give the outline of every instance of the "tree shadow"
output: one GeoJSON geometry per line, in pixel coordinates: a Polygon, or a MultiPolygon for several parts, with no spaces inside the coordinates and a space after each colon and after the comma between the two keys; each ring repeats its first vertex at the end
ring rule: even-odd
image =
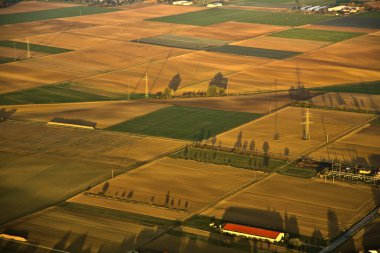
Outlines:
{"type": "Polygon", "coordinates": [[[14,109],[6,110],[5,108],[1,108],[0,111],[0,122],[5,121],[10,118],[11,118],[11,117],[17,110],[18,109],[14,109]]]}
{"type": "Polygon", "coordinates": [[[181,83],[182,79],[179,73],[177,73],[170,81],[168,85],[168,87],[174,91],[175,92],[177,90],[181,83]]]}
{"type": "Polygon", "coordinates": [[[340,234],[341,230],[339,224],[339,222],[338,217],[336,213],[333,209],[329,208],[327,211],[328,233],[328,240],[330,241],[340,234]]]}
{"type": "Polygon", "coordinates": [[[88,235],[89,234],[85,233],[80,235],[74,240],[73,240],[65,250],[70,252],[83,253],[87,252],[87,249],[84,248],[85,244],[88,235]]]}
{"type": "Polygon", "coordinates": [[[54,250],[64,250],[65,248],[71,233],[71,231],[69,231],[51,248],[55,249],[50,253],[54,253],[54,250]]]}

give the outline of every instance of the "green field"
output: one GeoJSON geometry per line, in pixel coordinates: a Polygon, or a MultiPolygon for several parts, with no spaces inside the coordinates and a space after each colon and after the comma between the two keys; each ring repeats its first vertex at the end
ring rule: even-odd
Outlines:
{"type": "Polygon", "coordinates": [[[375,81],[373,82],[367,82],[350,84],[331,86],[313,88],[312,90],[320,91],[333,92],[341,92],[356,93],[369,94],[380,95],[380,81],[375,81]]]}
{"type": "Polygon", "coordinates": [[[15,61],[15,59],[8,57],[6,57],[0,56],[0,64],[8,63],[11,62],[15,61]]]}
{"type": "Polygon", "coordinates": [[[0,166],[0,189],[1,193],[0,198],[0,206],[5,207],[0,209],[0,224],[60,202],[73,195],[110,177],[111,168],[97,164],[64,158],[52,157],[41,155],[25,155],[21,156],[15,153],[0,152],[1,165],[0,166]]]}
{"type": "Polygon", "coordinates": [[[62,103],[77,102],[104,101],[112,99],[102,96],[95,94],[87,93],[70,89],[71,84],[65,83],[66,84],[44,86],[36,88],[18,91],[4,94],[0,94],[0,105],[30,104],[62,103]]]}
{"type": "Polygon", "coordinates": [[[73,7],[61,8],[45,10],[36,11],[28,12],[24,12],[5,14],[0,15],[0,25],[28,22],[51,19],[77,16],[104,13],[116,11],[119,9],[107,8],[96,7],[84,6],[75,6],[73,7]]]}
{"type": "MultiPolygon", "coordinates": [[[[60,48],[42,45],[34,44],[29,43],[29,49],[32,51],[41,52],[51,54],[56,54],[68,52],[72,51],[73,50],[62,48],[60,48]]],[[[0,47],[5,47],[18,49],[27,50],[27,43],[20,42],[14,41],[0,41],[0,47]]]]}
{"type": "Polygon", "coordinates": [[[263,165],[263,157],[259,156],[250,156],[248,151],[247,154],[245,154],[228,152],[216,150],[206,149],[194,147],[188,147],[172,155],[172,157],[176,158],[193,160],[201,162],[232,166],[233,167],[253,170],[264,171],[272,171],[285,163],[284,161],[272,159],[268,159],[268,165],[267,167],[263,165]]]}
{"type": "Polygon", "coordinates": [[[252,56],[268,58],[275,59],[285,59],[299,54],[299,52],[295,52],[279,50],[268,49],[249,47],[240,46],[232,45],[224,45],[224,46],[212,48],[207,50],[207,51],[223,53],[235,54],[239,55],[252,56]]]}
{"type": "Polygon", "coordinates": [[[154,37],[139,39],[138,42],[157,45],[173,47],[188,49],[199,50],[217,46],[226,45],[229,41],[209,39],[193,37],[181,36],[168,34],[166,35],[162,35],[154,37]]]}
{"type": "Polygon", "coordinates": [[[110,127],[105,130],[135,133],[139,134],[157,136],[172,138],[177,139],[192,140],[197,136],[203,136],[200,138],[206,138],[225,131],[255,119],[261,116],[260,114],[256,114],[237,112],[188,107],[174,106],[170,106],[140,117],[135,118],[125,122],[110,127]]]}
{"type": "Polygon", "coordinates": [[[330,16],[322,15],[309,15],[294,13],[283,13],[247,10],[229,9],[222,9],[218,8],[216,9],[211,9],[175,15],[149,19],[151,21],[175,23],[203,26],[220,23],[231,21],[235,21],[251,23],[258,23],[274,25],[292,26],[309,24],[323,21],[335,18],[330,16]]]}
{"type": "Polygon", "coordinates": [[[348,39],[358,36],[362,35],[365,33],[335,31],[327,30],[305,29],[299,28],[294,28],[296,29],[291,29],[276,33],[270,35],[268,36],[277,37],[297,39],[310,40],[316,41],[337,42],[348,39]]]}
{"type": "Polygon", "coordinates": [[[330,20],[324,21],[318,24],[319,25],[333,26],[346,27],[354,27],[363,28],[376,29],[380,29],[380,19],[376,13],[376,12],[372,14],[367,14],[363,13],[362,16],[360,14],[356,15],[351,15],[343,17],[330,20]]]}
{"type": "Polygon", "coordinates": [[[308,168],[301,168],[295,167],[290,165],[290,166],[283,168],[276,172],[280,174],[290,176],[303,178],[307,179],[316,176],[317,172],[316,170],[308,168]]]}

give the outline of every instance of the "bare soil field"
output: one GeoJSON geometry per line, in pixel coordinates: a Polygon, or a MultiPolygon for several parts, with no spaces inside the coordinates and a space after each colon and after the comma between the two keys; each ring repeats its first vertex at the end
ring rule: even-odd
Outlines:
{"type": "MultiPolygon", "coordinates": [[[[155,93],[166,88],[170,81],[176,74],[180,75],[182,80],[178,91],[180,94],[187,89],[199,91],[191,85],[203,82],[207,82],[219,72],[221,72],[225,75],[231,73],[244,70],[252,66],[272,61],[273,60],[255,57],[247,57],[200,51],[198,52],[185,54],[180,56],[133,67],[123,70],[102,74],[87,78],[79,79],[78,82],[82,88],[89,91],[93,89],[97,89],[106,91],[120,91],[125,92],[127,88],[124,80],[131,84],[130,91],[143,93],[145,90],[145,82],[143,79],[147,71],[149,78],[148,84],[150,93],[155,93]]],[[[171,54],[179,49],[171,49],[167,52],[171,54]]]]}
{"type": "Polygon", "coordinates": [[[261,48],[270,49],[283,50],[287,51],[302,52],[306,52],[320,48],[328,45],[331,43],[327,42],[314,41],[308,40],[294,39],[275,37],[260,36],[258,37],[233,43],[235,45],[261,48]]]}
{"type": "Polygon", "coordinates": [[[59,2],[52,2],[32,1],[23,1],[12,5],[6,8],[1,8],[0,11],[0,15],[3,14],[15,13],[22,12],[27,12],[34,11],[51,9],[69,7],[74,6],[78,6],[78,4],[74,4],[59,2]]]}
{"type": "Polygon", "coordinates": [[[6,40],[18,38],[24,38],[28,36],[32,36],[50,33],[61,32],[70,30],[75,29],[81,29],[91,27],[95,25],[87,23],[68,21],[56,19],[46,20],[21,23],[4,25],[0,25],[0,30],[2,31],[0,34],[0,40],[6,40]]]}
{"type": "Polygon", "coordinates": [[[163,104],[144,103],[137,101],[111,101],[109,102],[94,102],[72,103],[54,104],[32,105],[23,105],[6,107],[9,109],[17,109],[16,113],[12,115],[11,119],[42,122],[47,122],[51,120],[55,117],[59,117],[69,119],[80,119],[97,123],[96,128],[105,128],[136,117],[141,116],[168,106],[163,104]]]}
{"type": "MultiPolygon", "coordinates": [[[[75,50],[81,50],[94,47],[98,47],[107,44],[112,43],[112,41],[105,39],[97,37],[87,36],[75,34],[71,32],[58,32],[56,33],[51,33],[40,35],[28,37],[30,43],[34,44],[65,48],[75,50]]],[[[16,41],[25,42],[27,38],[17,38],[16,41]]]]}
{"type": "Polygon", "coordinates": [[[379,194],[372,191],[370,187],[337,183],[339,184],[325,183],[321,180],[308,180],[274,174],[251,186],[245,190],[222,201],[215,206],[202,213],[205,215],[212,216],[229,221],[238,222],[245,224],[250,224],[254,226],[265,227],[320,239],[330,239],[338,235],[340,231],[349,227],[372,209],[379,200],[379,194]],[[319,233],[323,236],[315,236],[319,233]]]}
{"type": "MultiPolygon", "coordinates": [[[[6,47],[0,47],[0,56],[18,59],[26,59],[27,57],[27,51],[22,49],[17,49],[6,47]]],[[[30,54],[31,58],[37,58],[43,56],[50,55],[47,53],[32,51],[30,51],[30,54]]]]}
{"type": "Polygon", "coordinates": [[[376,112],[380,111],[380,95],[363,94],[355,93],[333,92],[323,94],[313,97],[310,101],[313,105],[327,107],[333,107],[340,108],[351,109],[376,112]]]}
{"type": "Polygon", "coordinates": [[[346,112],[329,111],[317,109],[309,109],[311,116],[311,121],[313,122],[310,126],[311,139],[307,141],[303,140],[303,126],[305,109],[296,107],[288,107],[277,112],[278,131],[280,136],[280,140],[274,140],[276,114],[272,114],[261,118],[217,136],[217,140],[222,141],[222,146],[234,147],[235,143],[240,132],[242,132],[242,140],[250,142],[253,139],[254,140],[258,151],[262,152],[264,143],[268,143],[269,152],[280,154],[284,154],[287,147],[290,156],[298,156],[311,149],[325,142],[327,133],[330,140],[338,136],[348,130],[363,123],[368,120],[374,117],[374,115],[346,112]]]}
{"type": "Polygon", "coordinates": [[[285,27],[268,25],[248,23],[244,23],[240,22],[232,21],[228,22],[201,27],[179,31],[174,33],[177,34],[205,38],[226,40],[235,41],[249,38],[265,34],[279,31],[284,30],[289,28],[285,27]]]}
{"type": "Polygon", "coordinates": [[[334,161],[343,163],[348,164],[354,164],[362,166],[370,166],[376,168],[380,166],[380,125],[368,125],[359,131],[340,139],[335,142],[328,145],[310,154],[310,157],[321,160],[330,161],[334,161]]]}
{"type": "Polygon", "coordinates": [[[140,21],[117,25],[113,25],[99,26],[86,29],[82,29],[71,31],[76,34],[95,37],[117,40],[127,41],[140,39],[146,37],[151,37],[155,36],[169,33],[180,30],[194,28],[195,26],[188,25],[174,24],[164,24],[156,22],[144,21],[140,21]]]}
{"type": "Polygon", "coordinates": [[[35,153],[52,155],[60,157],[69,157],[72,159],[76,159],[120,166],[127,166],[138,161],[144,161],[183,146],[185,142],[159,138],[143,137],[98,130],[79,129],[71,127],[52,126],[44,124],[10,121],[0,123],[0,142],[1,146],[0,151],[16,153],[23,155],[33,154],[35,153]]]}
{"type": "MultiPolygon", "coordinates": [[[[237,187],[254,179],[255,171],[233,168],[227,166],[210,164],[189,160],[175,159],[166,157],[159,160],[154,161],[137,169],[121,175],[113,179],[108,181],[108,186],[104,194],[110,197],[128,198],[131,200],[126,202],[121,200],[102,198],[81,194],[74,197],[68,201],[128,211],[168,219],[182,219],[189,213],[197,211],[205,205],[225,193],[237,187]],[[165,202],[172,209],[169,209],[157,206],[164,206],[165,202]],[[186,212],[179,212],[179,210],[186,210],[186,212]],[[138,203],[133,205],[132,201],[138,203]],[[228,181],[223,179],[228,178],[228,181]]],[[[91,189],[90,192],[97,194],[104,191],[105,184],[101,184],[91,189]]],[[[260,178],[263,174],[257,173],[257,178],[260,178]]]]}
{"type": "Polygon", "coordinates": [[[272,92],[270,93],[266,93],[250,95],[217,97],[191,98],[176,98],[168,100],[157,100],[158,103],[170,104],[174,105],[183,106],[189,106],[206,108],[233,111],[256,113],[267,113],[271,111],[289,104],[290,102],[288,92],[272,92]]]}
{"type": "Polygon", "coordinates": [[[69,252],[83,252],[94,253],[101,252],[105,253],[124,252],[132,250],[151,239],[154,235],[163,232],[159,227],[135,223],[121,217],[99,214],[95,212],[79,212],[74,209],[64,207],[56,206],[28,216],[11,223],[7,226],[18,231],[28,231],[28,242],[38,244],[58,250],[65,250],[69,252]]]}

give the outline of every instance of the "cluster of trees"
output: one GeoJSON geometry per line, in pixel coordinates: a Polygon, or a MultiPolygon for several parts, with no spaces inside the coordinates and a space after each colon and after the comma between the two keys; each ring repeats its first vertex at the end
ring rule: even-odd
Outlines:
{"type": "Polygon", "coordinates": [[[208,89],[206,93],[207,96],[222,96],[226,95],[225,91],[226,91],[228,84],[228,78],[224,77],[222,73],[220,72],[219,72],[210,80],[208,89]]]}
{"type": "Polygon", "coordinates": [[[174,94],[177,90],[181,83],[182,79],[180,75],[180,74],[177,73],[170,81],[168,85],[163,91],[164,92],[158,92],[156,95],[157,98],[169,99],[172,98],[174,94]]]}
{"type": "Polygon", "coordinates": [[[305,89],[306,88],[302,85],[300,86],[295,88],[294,86],[290,87],[288,91],[289,93],[289,97],[293,103],[293,101],[297,102],[298,101],[302,101],[310,99],[312,97],[309,90],[305,89]]]}

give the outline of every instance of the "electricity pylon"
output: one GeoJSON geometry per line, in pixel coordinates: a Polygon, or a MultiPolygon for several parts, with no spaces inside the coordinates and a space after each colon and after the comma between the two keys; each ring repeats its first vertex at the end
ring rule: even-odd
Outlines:
{"type": "Polygon", "coordinates": [[[303,138],[305,140],[310,140],[310,124],[314,123],[310,121],[311,113],[310,113],[308,108],[307,107],[305,115],[303,117],[305,118],[305,122],[300,123],[304,125],[303,138]]]}

